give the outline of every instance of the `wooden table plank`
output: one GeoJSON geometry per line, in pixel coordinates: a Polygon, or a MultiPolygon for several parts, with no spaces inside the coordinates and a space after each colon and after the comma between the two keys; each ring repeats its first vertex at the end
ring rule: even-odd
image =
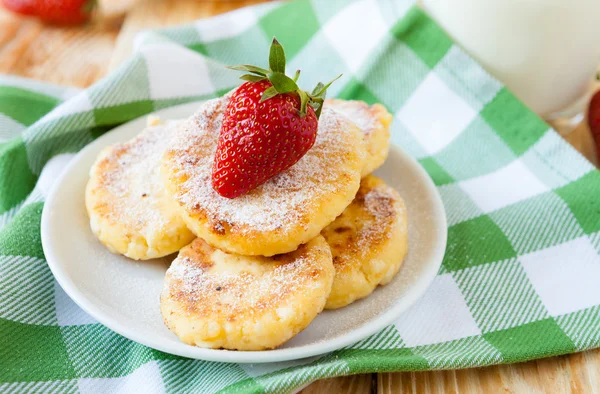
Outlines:
{"type": "MultiPolygon", "coordinates": [[[[33,19],[17,17],[0,9],[0,72],[20,75],[52,82],[84,87],[99,79],[129,56],[134,35],[142,29],[189,22],[199,18],[211,16],[265,0],[185,0],[175,1],[153,0],[101,0],[102,17],[83,27],[62,28],[43,25],[33,19]]],[[[566,393],[600,393],[600,349],[572,355],[533,361],[526,363],[451,371],[434,371],[411,373],[367,374],[323,380],[309,385],[301,393],[382,393],[489,393],[496,392],[519,393],[557,392],[566,393]]],[[[589,159],[597,164],[593,140],[587,127],[583,125],[565,138],[589,159]]]]}
{"type": "Polygon", "coordinates": [[[110,13],[114,9],[109,5],[118,5],[124,2],[111,1],[105,9],[106,16],[83,26],[63,27],[45,25],[33,18],[22,18],[0,8],[0,73],[7,73],[55,83],[83,87],[87,87],[106,74],[108,63],[114,51],[114,46],[121,27],[122,17],[110,13]]]}
{"type": "Polygon", "coordinates": [[[373,391],[377,376],[376,374],[362,374],[360,375],[355,375],[322,380],[311,384],[300,392],[302,394],[319,394],[323,393],[336,394],[371,394],[373,391]]]}
{"type": "Polygon", "coordinates": [[[600,364],[600,351],[594,350],[575,354],[536,360],[530,362],[469,369],[445,371],[411,372],[379,374],[376,387],[379,394],[413,393],[433,394],[435,393],[480,394],[499,392],[512,393],[597,393],[600,386],[600,374],[597,369],[600,364]]]}
{"type": "Polygon", "coordinates": [[[238,8],[268,1],[269,0],[227,0],[223,1],[191,0],[180,0],[175,3],[161,0],[138,1],[129,11],[117,42],[116,48],[110,63],[109,70],[112,70],[131,54],[133,39],[141,30],[170,25],[182,24],[234,10],[238,8]]]}

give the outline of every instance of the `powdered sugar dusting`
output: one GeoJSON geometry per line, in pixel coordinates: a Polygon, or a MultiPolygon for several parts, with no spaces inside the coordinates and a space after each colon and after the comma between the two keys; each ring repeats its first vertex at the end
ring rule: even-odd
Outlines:
{"type": "Polygon", "coordinates": [[[359,127],[365,136],[371,135],[377,126],[377,118],[371,111],[370,107],[365,103],[361,101],[350,101],[334,99],[325,101],[325,107],[333,110],[345,116],[356,125],[359,127]]]}
{"type": "Polygon", "coordinates": [[[232,199],[223,198],[215,192],[211,184],[212,165],[225,107],[229,97],[209,101],[184,125],[177,130],[177,135],[170,150],[174,158],[169,164],[176,169],[177,175],[187,178],[176,197],[187,210],[201,209],[213,222],[224,221],[250,230],[267,231],[283,228],[292,223],[298,223],[315,202],[322,201],[333,193],[338,193],[346,187],[349,156],[362,155],[362,152],[357,153],[356,139],[348,138],[351,128],[345,116],[335,111],[324,109],[319,122],[319,128],[314,146],[292,167],[245,195],[232,199]]]}
{"type": "Polygon", "coordinates": [[[187,307],[189,313],[206,313],[210,310],[233,316],[238,319],[243,315],[258,314],[265,310],[275,310],[288,297],[310,296],[326,279],[321,263],[323,256],[331,253],[317,245],[309,247],[304,245],[296,252],[284,256],[280,259],[260,257],[244,257],[225,253],[208,246],[198,238],[193,244],[184,249],[173,263],[167,273],[168,295],[187,307]],[[197,248],[204,248],[206,254],[197,252],[197,248]]]}
{"type": "Polygon", "coordinates": [[[205,269],[196,267],[186,258],[175,263],[169,271],[177,293],[181,301],[193,304],[195,308],[210,309],[216,296],[224,308],[219,308],[228,313],[238,313],[250,314],[257,313],[266,306],[265,300],[273,301],[284,296],[289,292],[297,292],[303,280],[293,275],[285,275],[286,271],[291,272],[303,263],[302,259],[290,263],[276,268],[270,274],[258,276],[248,272],[235,273],[223,272],[215,274],[205,269]]]}
{"type": "Polygon", "coordinates": [[[147,128],[134,139],[125,143],[113,145],[108,153],[102,160],[99,165],[104,172],[101,177],[100,186],[104,188],[110,197],[111,207],[109,214],[117,223],[134,223],[136,228],[143,234],[145,230],[152,231],[166,224],[168,220],[163,215],[158,205],[164,194],[162,181],[160,177],[160,164],[166,148],[173,135],[172,131],[178,122],[173,122],[166,125],[158,125],[147,128]]]}

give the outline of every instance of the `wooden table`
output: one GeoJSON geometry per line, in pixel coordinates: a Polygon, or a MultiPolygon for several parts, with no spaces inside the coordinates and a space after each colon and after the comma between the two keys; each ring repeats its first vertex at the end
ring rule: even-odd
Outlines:
{"type": "MultiPolygon", "coordinates": [[[[41,80],[80,87],[87,87],[113,69],[130,54],[133,36],[142,29],[186,22],[218,14],[243,6],[261,2],[266,0],[100,0],[103,16],[87,26],[64,28],[45,26],[32,19],[22,19],[0,9],[0,73],[14,74],[41,80]]],[[[449,371],[366,374],[325,380],[314,383],[304,389],[302,393],[450,393],[494,393],[498,392],[515,393],[600,393],[600,349],[576,354],[517,364],[449,371]]],[[[589,159],[596,163],[594,144],[588,129],[583,125],[567,136],[567,140],[589,159]]]]}

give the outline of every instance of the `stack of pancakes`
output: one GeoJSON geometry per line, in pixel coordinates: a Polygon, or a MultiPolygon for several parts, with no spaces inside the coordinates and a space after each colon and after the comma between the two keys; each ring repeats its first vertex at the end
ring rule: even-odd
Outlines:
{"type": "Polygon", "coordinates": [[[112,251],[137,260],[151,259],[179,252],[166,274],[160,305],[166,326],[184,342],[195,346],[244,350],[260,350],[279,346],[307,327],[322,310],[340,308],[369,295],[377,286],[389,283],[398,271],[407,252],[407,218],[404,203],[396,191],[370,173],[384,163],[388,153],[391,116],[382,105],[369,106],[361,101],[327,100],[321,115],[315,144],[296,164],[245,195],[232,199],[224,198],[215,192],[211,183],[212,167],[223,116],[230,96],[205,102],[188,120],[151,125],[132,141],[112,146],[103,151],[92,168],[86,192],[86,203],[92,229],[100,241],[112,251]]]}

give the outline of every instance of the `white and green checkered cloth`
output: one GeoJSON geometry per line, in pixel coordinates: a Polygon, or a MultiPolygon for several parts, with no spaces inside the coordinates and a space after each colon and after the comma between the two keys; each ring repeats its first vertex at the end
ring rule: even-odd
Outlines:
{"type": "Polygon", "coordinates": [[[253,393],[289,392],[315,379],[356,373],[457,368],[514,362],[600,347],[600,173],[450,40],[424,13],[404,0],[304,1],[253,7],[179,27],[140,34],[133,57],[113,74],[86,90],[68,89],[10,77],[0,79],[0,370],[0,392],[253,393]],[[224,64],[252,63],[264,64],[272,36],[276,36],[286,47],[290,70],[303,69],[301,82],[306,87],[344,72],[343,78],[332,86],[330,96],[384,103],[394,116],[391,138],[421,162],[436,184],[444,202],[448,218],[448,246],[442,268],[425,296],[393,325],[374,336],[326,356],[292,362],[257,365],[242,365],[197,361],[169,355],[129,341],[97,323],[70,300],[54,280],[46,264],[40,241],[40,216],[49,186],[72,155],[99,135],[122,122],[171,105],[217,96],[239,84],[237,73],[223,69],[224,64]]]}

